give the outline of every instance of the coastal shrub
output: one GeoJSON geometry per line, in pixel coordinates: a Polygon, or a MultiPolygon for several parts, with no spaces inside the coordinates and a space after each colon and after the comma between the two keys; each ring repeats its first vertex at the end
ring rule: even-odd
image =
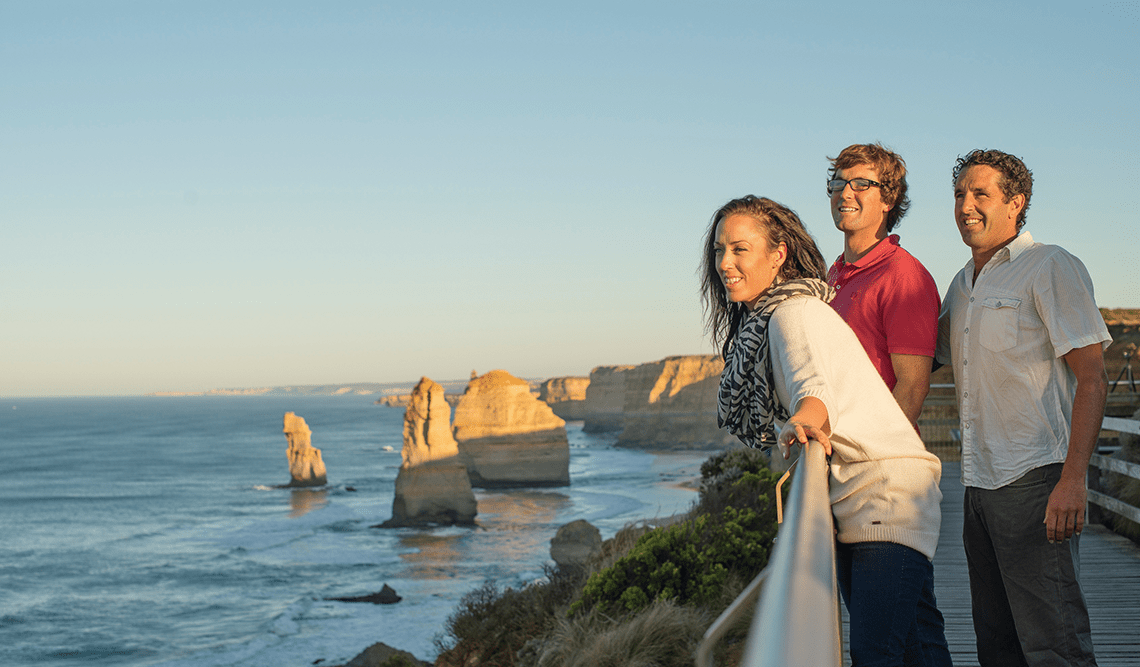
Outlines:
{"type": "Polygon", "coordinates": [[[768,509],[775,518],[774,495],[773,490],[779,477],[769,468],[767,455],[759,450],[748,448],[737,448],[714,455],[702,463],[699,499],[694,512],[698,514],[719,514],[727,507],[749,507],[763,513],[768,509]]]}
{"type": "Polygon", "coordinates": [[[707,604],[719,600],[732,571],[758,572],[765,566],[775,529],[771,524],[753,509],[728,507],[719,516],[701,515],[670,527],[653,531],[642,537],[631,551],[609,568],[591,576],[584,587],[581,598],[570,607],[571,614],[598,605],[606,613],[634,612],[642,610],[656,600],[670,600],[682,604],[707,604]]]}
{"type": "Polygon", "coordinates": [[[580,568],[548,568],[546,581],[533,583],[518,590],[511,588],[500,589],[494,582],[487,582],[463,597],[456,610],[445,623],[444,637],[435,640],[439,655],[435,664],[440,667],[457,667],[475,664],[509,667],[518,664],[517,655],[531,639],[545,635],[564,614],[567,606],[583,585],[584,573],[580,568]]]}
{"type": "Polygon", "coordinates": [[[586,583],[581,596],[570,608],[571,615],[596,607],[605,613],[638,612],[657,600],[671,600],[683,605],[690,604],[717,606],[723,603],[726,588],[739,589],[739,584],[730,586],[730,580],[749,581],[766,565],[776,531],[774,489],[777,478],[769,469],[765,455],[754,450],[736,449],[712,457],[703,464],[700,497],[690,519],[643,535],[629,551],[610,566],[593,574],[586,583]]]}
{"type": "MultiPolygon", "coordinates": [[[[447,622],[444,636],[436,640],[439,667],[468,667],[476,664],[509,667],[541,667],[691,665],[694,648],[710,622],[766,564],[775,532],[774,475],[768,468],[766,456],[754,450],[736,449],[711,457],[702,467],[700,495],[692,510],[668,526],[653,528],[654,522],[631,523],[603,543],[602,552],[587,568],[547,568],[547,580],[518,589],[501,589],[490,582],[467,594],[447,622]]],[[[739,651],[746,624],[721,644],[722,656],[739,651]]]]}

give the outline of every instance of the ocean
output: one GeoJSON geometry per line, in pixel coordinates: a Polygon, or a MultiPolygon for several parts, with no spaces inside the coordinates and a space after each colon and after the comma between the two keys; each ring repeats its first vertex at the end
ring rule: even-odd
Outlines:
{"type": "Polygon", "coordinates": [[[90,665],[192,667],[341,664],[380,640],[429,661],[437,655],[436,639],[461,596],[488,580],[516,588],[543,577],[551,539],[559,526],[579,518],[592,522],[606,539],[626,524],[688,510],[696,494],[682,484],[699,477],[699,466],[712,452],[647,452],[613,447],[614,436],[585,434],[579,422],[569,422],[571,486],[475,492],[479,511],[475,528],[384,529],[373,527],[390,518],[395,479],[401,460],[403,409],[375,406],[371,396],[260,397],[0,398],[0,456],[4,462],[0,494],[0,665],[90,665]],[[281,419],[287,410],[304,417],[327,466],[329,485],[311,490],[276,488],[290,481],[281,419]],[[404,599],[393,606],[327,600],[378,592],[387,583],[404,599]]]}

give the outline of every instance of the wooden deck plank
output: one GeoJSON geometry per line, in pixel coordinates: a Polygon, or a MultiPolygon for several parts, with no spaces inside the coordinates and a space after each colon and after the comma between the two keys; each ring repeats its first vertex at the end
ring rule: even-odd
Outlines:
{"type": "MultiPolygon", "coordinates": [[[[1140,546],[1098,524],[1087,525],[1081,536],[1081,578],[1088,605],[1097,660],[1100,667],[1137,667],[1140,663],[1140,546]]],[[[976,667],[978,663],[972,621],[968,574],[962,539],[964,489],[960,482],[960,461],[944,461],[941,488],[943,493],[941,533],[935,559],[935,589],[939,607],[946,621],[946,635],[954,665],[962,667],[976,667]]],[[[850,664],[847,655],[847,614],[843,610],[844,664],[850,664]]]]}

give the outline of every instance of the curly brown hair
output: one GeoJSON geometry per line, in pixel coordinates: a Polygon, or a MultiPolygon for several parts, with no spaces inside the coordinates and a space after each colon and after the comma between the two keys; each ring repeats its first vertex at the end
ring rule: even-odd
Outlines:
{"type": "Polygon", "coordinates": [[[706,333],[710,334],[715,345],[721,346],[724,355],[739,325],[746,306],[730,302],[724,287],[715,257],[717,227],[722,220],[733,215],[744,215],[752,218],[763,227],[768,239],[769,251],[774,251],[782,242],[787,248],[787,257],[779,272],[779,279],[815,278],[826,281],[826,264],[814,240],[794,211],[770,199],[748,195],[728,202],[713,215],[705,237],[701,262],[701,298],[706,317],[706,333]]]}
{"type": "Polygon", "coordinates": [[[838,171],[861,165],[870,165],[878,172],[883,201],[892,207],[886,214],[886,231],[891,232],[905,215],[910,206],[906,176],[907,172],[905,162],[899,155],[879,143],[872,144],[854,144],[844,148],[836,158],[827,158],[831,163],[828,179],[835,179],[838,171]]]}
{"type": "Polygon", "coordinates": [[[1001,173],[999,184],[1006,202],[1018,194],[1024,195],[1025,201],[1016,221],[1019,232],[1026,221],[1026,214],[1030,204],[1033,181],[1032,173],[1020,158],[998,150],[975,149],[965,156],[959,156],[953,170],[953,183],[956,187],[959,179],[968,167],[979,165],[989,166],[1001,173]]]}

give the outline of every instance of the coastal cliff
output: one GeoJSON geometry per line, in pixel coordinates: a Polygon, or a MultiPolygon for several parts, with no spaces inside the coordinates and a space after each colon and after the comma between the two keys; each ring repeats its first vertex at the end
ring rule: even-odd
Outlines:
{"type": "Polygon", "coordinates": [[[617,446],[676,449],[716,448],[736,444],[736,438],[718,428],[716,420],[719,379],[724,364],[718,355],[678,355],[639,365],[599,366],[592,370],[586,392],[583,430],[587,432],[613,431],[618,433],[617,446]]]}
{"type": "Polygon", "coordinates": [[[538,398],[549,405],[557,416],[567,421],[584,419],[586,412],[586,396],[591,379],[587,377],[556,377],[544,381],[539,388],[538,398]]]}
{"type": "Polygon", "coordinates": [[[649,448],[718,448],[735,444],[736,438],[717,426],[717,396],[723,363],[719,355],[685,355],[667,357],[659,361],[639,365],[624,372],[624,395],[622,428],[617,446],[649,448]]]}
{"type": "Polygon", "coordinates": [[[588,433],[622,430],[625,399],[625,374],[636,367],[632,365],[596,366],[590,373],[585,397],[583,430],[588,433]]]}
{"type": "Polygon", "coordinates": [[[569,484],[569,449],[564,420],[555,415],[550,406],[533,396],[528,382],[501,370],[495,370],[471,380],[455,409],[453,432],[459,448],[460,460],[466,464],[472,485],[478,487],[543,486],[563,486],[569,484]]]}

